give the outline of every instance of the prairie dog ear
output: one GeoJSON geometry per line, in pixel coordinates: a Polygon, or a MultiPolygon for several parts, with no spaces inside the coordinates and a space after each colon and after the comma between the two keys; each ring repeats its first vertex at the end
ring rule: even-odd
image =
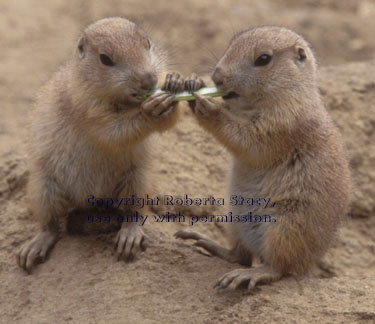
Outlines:
{"type": "Polygon", "coordinates": [[[305,50],[300,45],[296,45],[295,47],[295,51],[297,60],[298,61],[301,63],[302,63],[306,60],[307,56],[305,50]]]}
{"type": "Polygon", "coordinates": [[[78,54],[81,59],[84,58],[85,54],[85,50],[86,36],[84,33],[82,33],[79,39],[77,47],[78,50],[78,54]]]}

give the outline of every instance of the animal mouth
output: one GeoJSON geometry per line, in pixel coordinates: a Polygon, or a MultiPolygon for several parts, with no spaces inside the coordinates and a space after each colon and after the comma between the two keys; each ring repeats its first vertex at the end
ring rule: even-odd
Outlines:
{"type": "Polygon", "coordinates": [[[141,100],[139,98],[144,96],[148,93],[145,91],[141,91],[136,93],[132,93],[129,95],[129,99],[130,97],[133,100],[137,100],[137,101],[141,100]]]}
{"type": "Polygon", "coordinates": [[[136,92],[130,93],[124,101],[138,102],[142,101],[140,99],[140,97],[144,95],[146,93],[143,91],[139,91],[141,92],[136,92]]]}
{"type": "Polygon", "coordinates": [[[117,110],[121,110],[124,108],[132,108],[137,107],[141,104],[141,100],[138,99],[139,93],[130,93],[132,94],[128,94],[128,96],[124,98],[120,98],[117,100],[113,102],[116,107],[117,110]]]}
{"type": "Polygon", "coordinates": [[[240,95],[233,91],[230,91],[228,94],[222,97],[224,100],[235,99],[233,98],[238,98],[240,95]]]}
{"type": "Polygon", "coordinates": [[[149,95],[155,88],[152,88],[148,89],[142,89],[137,92],[134,92],[130,94],[130,98],[131,97],[138,100],[141,97],[148,97],[149,95]]]}
{"type": "Polygon", "coordinates": [[[129,102],[135,103],[133,102],[140,102],[140,99],[137,97],[139,97],[139,93],[134,93],[130,94],[127,98],[125,98],[121,101],[126,102],[128,103],[129,102]]]}

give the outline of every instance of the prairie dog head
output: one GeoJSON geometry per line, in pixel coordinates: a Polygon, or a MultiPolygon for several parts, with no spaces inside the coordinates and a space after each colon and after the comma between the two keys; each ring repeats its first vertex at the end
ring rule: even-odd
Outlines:
{"type": "Polygon", "coordinates": [[[216,85],[223,90],[229,92],[229,95],[224,97],[227,102],[245,105],[263,98],[281,97],[285,94],[289,95],[301,88],[307,89],[315,86],[316,70],[315,58],[307,42],[299,35],[285,28],[269,26],[265,26],[241,32],[233,37],[225,53],[216,66],[212,75],[212,79],[216,85]]]}
{"type": "Polygon", "coordinates": [[[160,66],[162,62],[161,55],[157,47],[143,30],[135,24],[123,18],[105,18],[94,23],[86,28],[81,35],[75,50],[74,55],[75,72],[79,80],[80,86],[84,86],[95,99],[112,101],[121,103],[136,104],[140,102],[134,97],[140,94],[151,90],[156,87],[160,66]]]}

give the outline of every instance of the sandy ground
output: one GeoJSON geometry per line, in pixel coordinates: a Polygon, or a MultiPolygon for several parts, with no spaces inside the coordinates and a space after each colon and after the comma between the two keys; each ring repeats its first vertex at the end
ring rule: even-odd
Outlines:
{"type": "MultiPolygon", "coordinates": [[[[375,323],[375,149],[375,71],[373,31],[375,27],[375,6],[373,1],[336,1],[332,0],[306,1],[197,1],[79,1],[19,1],[0,1],[0,207],[0,323],[320,323],[375,323]],[[145,230],[150,239],[149,249],[135,262],[129,264],[116,262],[112,249],[112,234],[94,236],[64,235],[50,255],[48,262],[35,268],[31,276],[17,268],[15,256],[20,246],[34,235],[37,226],[28,219],[25,201],[25,186],[28,180],[27,157],[23,144],[27,135],[25,125],[36,91],[67,58],[80,31],[85,25],[99,18],[112,15],[123,15],[143,25],[153,37],[169,48],[178,70],[186,74],[196,71],[207,74],[234,31],[262,24],[275,24],[291,27],[303,35],[313,44],[320,66],[320,87],[325,103],[346,141],[354,181],[352,209],[338,237],[325,257],[326,270],[315,269],[305,278],[290,277],[269,285],[259,286],[251,294],[244,290],[228,293],[218,293],[211,287],[218,277],[237,266],[203,254],[192,248],[190,243],[175,240],[172,234],[179,228],[189,228],[188,224],[146,223],[145,230]]],[[[182,119],[175,128],[159,137],[154,153],[153,165],[148,178],[159,194],[224,197],[229,155],[213,138],[198,127],[186,106],[181,105],[182,119]]],[[[196,224],[193,228],[225,244],[225,228],[212,224],[196,224]]],[[[201,215],[219,213],[219,207],[206,206],[183,209],[184,215],[201,215]]],[[[162,215],[167,209],[160,206],[147,212],[162,215]]]]}

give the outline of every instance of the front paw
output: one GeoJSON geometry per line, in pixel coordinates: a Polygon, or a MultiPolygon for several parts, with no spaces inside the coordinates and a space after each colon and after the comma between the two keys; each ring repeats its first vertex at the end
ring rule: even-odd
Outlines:
{"type": "Polygon", "coordinates": [[[206,119],[206,120],[214,118],[218,115],[221,109],[221,105],[212,98],[207,96],[203,96],[195,92],[193,94],[196,98],[196,102],[195,106],[193,110],[196,116],[201,119],[206,119]]]}
{"type": "Polygon", "coordinates": [[[193,73],[189,79],[185,80],[185,90],[191,92],[197,91],[198,90],[203,87],[205,87],[205,85],[204,81],[200,78],[194,73],[193,73]]]}
{"type": "Polygon", "coordinates": [[[162,85],[162,90],[174,93],[185,90],[184,89],[184,79],[179,73],[175,72],[167,74],[165,82],[163,86],[162,85]]]}
{"type": "Polygon", "coordinates": [[[145,100],[141,105],[141,111],[149,118],[153,120],[161,119],[165,119],[171,112],[175,106],[174,99],[174,95],[166,93],[159,93],[145,100]]]}
{"type": "Polygon", "coordinates": [[[38,259],[42,262],[45,260],[47,253],[53,246],[57,240],[57,233],[47,230],[37,234],[32,240],[23,245],[17,257],[17,261],[19,266],[25,270],[30,273],[33,265],[38,259]]]}
{"type": "MultiPolygon", "coordinates": [[[[185,90],[191,92],[191,93],[198,90],[203,87],[205,87],[205,85],[204,81],[200,78],[194,73],[193,73],[189,79],[185,80],[185,90]]],[[[189,106],[193,111],[194,112],[196,104],[196,100],[192,100],[188,101],[188,103],[189,106]]]]}
{"type": "Polygon", "coordinates": [[[115,247],[118,261],[120,260],[129,261],[133,260],[137,254],[138,254],[142,251],[145,251],[147,247],[147,242],[148,240],[144,233],[142,229],[137,226],[131,226],[129,227],[123,227],[118,233],[115,239],[115,247]]]}

